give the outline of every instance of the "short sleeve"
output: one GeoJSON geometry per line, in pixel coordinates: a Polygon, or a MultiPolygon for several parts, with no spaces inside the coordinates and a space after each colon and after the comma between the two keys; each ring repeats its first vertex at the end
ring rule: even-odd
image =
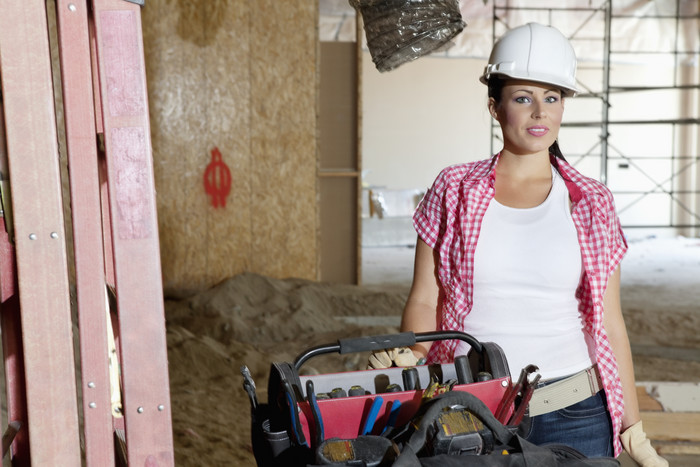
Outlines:
{"type": "Polygon", "coordinates": [[[431,248],[435,248],[443,230],[444,218],[445,200],[448,184],[448,180],[450,169],[449,167],[441,172],[426,193],[416,209],[413,216],[413,224],[416,231],[420,238],[431,248]]]}
{"type": "Polygon", "coordinates": [[[621,262],[628,248],[627,240],[621,226],[621,223],[616,211],[614,201],[611,193],[610,198],[608,218],[610,219],[609,224],[610,259],[610,269],[608,272],[610,276],[617,268],[621,262]]]}

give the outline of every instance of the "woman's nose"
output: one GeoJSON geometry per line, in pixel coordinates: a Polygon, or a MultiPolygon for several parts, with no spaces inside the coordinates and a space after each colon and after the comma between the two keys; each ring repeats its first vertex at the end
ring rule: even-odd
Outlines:
{"type": "Polygon", "coordinates": [[[543,118],[546,114],[544,107],[542,103],[535,103],[534,107],[533,108],[533,118],[543,118]]]}

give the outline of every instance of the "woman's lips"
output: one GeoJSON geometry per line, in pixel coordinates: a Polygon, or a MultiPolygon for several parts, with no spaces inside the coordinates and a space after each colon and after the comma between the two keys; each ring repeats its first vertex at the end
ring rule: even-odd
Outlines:
{"type": "Polygon", "coordinates": [[[547,134],[549,130],[546,126],[535,126],[527,128],[527,132],[532,135],[535,136],[543,136],[547,134]]]}

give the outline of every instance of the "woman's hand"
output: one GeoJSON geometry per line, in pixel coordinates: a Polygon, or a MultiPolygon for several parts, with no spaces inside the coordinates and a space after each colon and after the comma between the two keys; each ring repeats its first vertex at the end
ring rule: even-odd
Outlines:
{"type": "Polygon", "coordinates": [[[402,367],[406,367],[415,366],[419,359],[409,347],[401,347],[399,348],[394,348],[377,351],[374,351],[368,360],[367,369],[377,369],[388,368],[393,366],[402,367]]]}
{"type": "Polygon", "coordinates": [[[659,455],[652,446],[643,429],[641,420],[626,429],[620,436],[624,449],[636,463],[643,467],[668,467],[669,463],[659,455]]]}

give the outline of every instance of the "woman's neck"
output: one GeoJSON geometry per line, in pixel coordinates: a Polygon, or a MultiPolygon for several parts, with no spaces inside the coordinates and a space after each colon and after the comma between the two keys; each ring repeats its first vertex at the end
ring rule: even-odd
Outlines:
{"type": "Polygon", "coordinates": [[[525,155],[516,154],[504,149],[500,155],[496,169],[496,175],[506,176],[515,180],[522,180],[546,178],[551,176],[551,167],[550,156],[548,152],[542,152],[525,155]]]}
{"type": "Polygon", "coordinates": [[[552,186],[552,172],[549,154],[515,155],[505,151],[500,156],[495,171],[495,197],[498,202],[504,205],[516,208],[530,208],[541,204],[546,198],[552,186]]]}

